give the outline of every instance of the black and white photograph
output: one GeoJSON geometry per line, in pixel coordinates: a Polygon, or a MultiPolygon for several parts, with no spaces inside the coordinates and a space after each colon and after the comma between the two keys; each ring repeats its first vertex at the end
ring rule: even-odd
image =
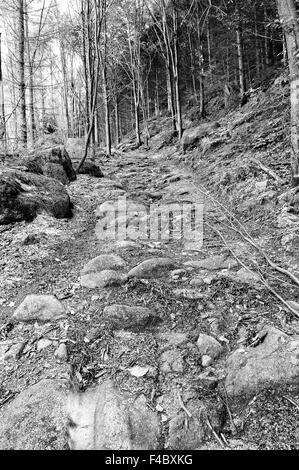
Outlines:
{"type": "Polygon", "coordinates": [[[245,450],[258,455],[299,450],[299,0],[0,0],[0,451],[100,451],[98,465],[134,468],[203,465],[202,457],[234,455],[245,450]]]}

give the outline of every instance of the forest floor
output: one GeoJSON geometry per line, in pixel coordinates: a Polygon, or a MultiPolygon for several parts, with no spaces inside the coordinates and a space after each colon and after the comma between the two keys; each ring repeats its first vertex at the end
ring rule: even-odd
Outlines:
{"type": "MultiPolygon", "coordinates": [[[[98,161],[106,177],[99,179],[82,175],[67,188],[74,204],[74,217],[67,221],[41,215],[31,223],[21,223],[1,228],[0,355],[16,344],[20,353],[13,360],[1,362],[0,413],[11,415],[12,429],[0,432],[0,442],[3,447],[28,448],[33,445],[30,436],[33,417],[27,428],[22,428],[23,411],[11,411],[17,396],[44,379],[68,381],[71,376],[80,396],[93,385],[105,386],[111,378],[119,396],[129,396],[135,407],[138,397],[144,399],[147,411],[136,415],[140,429],[145,425],[139,416],[146,416],[151,429],[138,448],[181,449],[297,449],[299,445],[298,413],[299,397],[297,384],[262,388],[249,397],[237,401],[226,394],[227,357],[238,348],[254,347],[264,340],[259,334],[267,327],[274,327],[292,337],[299,334],[298,319],[255,277],[262,274],[281,297],[288,301],[298,301],[298,289],[289,279],[270,269],[262,255],[230,226],[249,232],[252,241],[262,247],[276,263],[296,274],[298,266],[292,250],[285,250],[281,243],[284,233],[275,221],[282,207],[276,209],[275,218],[266,206],[256,206],[250,216],[236,218],[234,203],[226,194],[221,197],[203,171],[191,169],[188,158],[175,148],[167,147],[160,150],[142,150],[116,154],[111,158],[98,161]],[[141,205],[147,209],[154,204],[197,204],[204,207],[202,246],[191,250],[185,239],[145,240],[98,239],[96,230],[98,205],[124,197],[135,204],[136,214],[141,205]],[[103,254],[119,255],[125,263],[121,270],[126,273],[145,260],[153,259],[152,278],[130,278],[121,285],[102,288],[88,289],[80,285],[80,273],[89,261],[103,254]],[[66,320],[44,325],[11,322],[11,316],[27,294],[53,294],[61,301],[67,313],[66,320]],[[127,327],[118,320],[112,324],[103,321],[104,308],[114,304],[148,308],[159,317],[159,323],[142,325],[137,320],[127,327]],[[204,365],[196,340],[202,333],[217,339],[222,355],[204,365]],[[172,259],[172,266],[164,267],[163,275],[155,275],[159,260],[172,259]],[[53,354],[60,344],[67,344],[67,358],[60,358],[53,354]],[[37,347],[41,340],[47,340],[47,347],[37,347]]],[[[47,435],[33,442],[36,449],[68,448],[67,435],[48,430],[47,435]]],[[[81,437],[72,436],[72,428],[70,432],[74,448],[82,445],[81,437]]],[[[107,439],[110,423],[106,420],[104,424],[107,439]]],[[[124,441],[124,436],[118,435],[118,445],[124,441]]],[[[252,189],[251,197],[259,200],[252,189]]],[[[263,175],[259,184],[269,177],[263,175]]],[[[264,191],[265,185],[255,187],[264,191]]]]}

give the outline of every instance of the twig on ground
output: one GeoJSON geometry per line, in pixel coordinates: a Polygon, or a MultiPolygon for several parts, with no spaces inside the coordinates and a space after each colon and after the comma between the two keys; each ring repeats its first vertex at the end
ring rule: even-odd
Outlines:
{"type": "Polygon", "coordinates": [[[283,396],[284,398],[292,404],[299,410],[299,405],[296,401],[289,397],[285,396],[283,396]]]}
{"type": "Polygon", "coordinates": [[[221,446],[221,447],[225,449],[225,445],[212,426],[209,420],[209,419],[208,417],[206,421],[209,428],[218,442],[221,446]]]}
{"type": "Polygon", "coordinates": [[[178,390],[178,395],[179,403],[183,411],[185,411],[185,412],[189,418],[192,418],[192,414],[189,411],[185,406],[182,399],[180,392],[178,390]]]}
{"type": "Polygon", "coordinates": [[[280,184],[284,183],[283,182],[282,178],[278,175],[271,169],[267,167],[260,162],[254,158],[250,158],[250,161],[255,165],[260,168],[263,172],[267,174],[280,184]]]}

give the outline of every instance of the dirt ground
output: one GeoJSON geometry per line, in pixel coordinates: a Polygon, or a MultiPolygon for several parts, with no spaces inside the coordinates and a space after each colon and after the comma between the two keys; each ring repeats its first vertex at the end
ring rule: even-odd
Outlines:
{"type": "MultiPolygon", "coordinates": [[[[1,227],[0,322],[0,339],[14,344],[25,343],[19,359],[1,364],[0,406],[6,406],[19,392],[45,378],[73,378],[82,392],[92,385],[111,377],[120,390],[134,396],[145,395],[149,405],[154,409],[162,403],[160,448],[175,448],[179,445],[172,438],[168,418],[176,408],[194,398],[206,401],[221,409],[221,423],[215,422],[214,427],[230,449],[241,441],[246,448],[271,449],[298,449],[298,391],[295,386],[262,391],[254,399],[239,406],[230,406],[223,385],[226,357],[240,345],[247,346],[253,343],[258,332],[266,325],[273,325],[289,334],[299,334],[298,321],[264,286],[239,282],[233,277],[240,266],[229,250],[234,249],[238,259],[255,271],[269,272],[269,267],[256,251],[225,226],[222,208],[209,197],[204,197],[201,175],[190,170],[171,156],[168,148],[167,153],[138,151],[118,154],[111,158],[98,161],[106,178],[100,179],[82,175],[67,188],[74,204],[74,217],[70,220],[57,220],[41,214],[34,222],[1,227]],[[124,195],[136,203],[141,203],[147,207],[156,202],[190,202],[204,204],[204,244],[196,251],[190,251],[183,240],[138,240],[132,244],[122,244],[119,240],[105,241],[97,239],[95,228],[97,220],[95,212],[98,206],[107,201],[115,200],[124,195]],[[103,253],[117,253],[126,261],[127,271],[148,258],[169,258],[175,261],[179,272],[156,279],[131,279],[122,286],[91,290],[81,287],[79,280],[81,271],[87,262],[103,253]],[[67,312],[67,319],[57,324],[14,324],[10,317],[27,294],[54,294],[63,304],[67,312]],[[117,332],[102,322],[103,308],[113,304],[148,307],[161,316],[161,322],[145,331],[117,332]],[[225,351],[220,360],[208,369],[213,380],[205,381],[199,378],[207,370],[202,366],[195,341],[202,332],[217,337],[225,351]],[[215,270],[197,270],[185,264],[220,255],[232,261],[230,265],[215,270]],[[62,364],[54,355],[54,347],[62,341],[67,345],[68,361],[62,364]],[[165,345],[172,335],[179,333],[185,335],[181,344],[165,355],[165,345]],[[126,370],[137,365],[148,369],[144,377],[134,377],[126,370]],[[38,352],[35,345],[42,338],[51,339],[52,346],[38,352]],[[189,285],[199,275],[206,275],[206,283],[189,285]],[[219,236],[216,230],[221,230],[226,242],[219,236]]],[[[266,228],[257,220],[255,227],[250,220],[247,226],[253,238],[281,264],[286,262],[274,225],[266,228]]],[[[272,284],[288,300],[298,301],[298,292],[291,283],[272,272],[272,284]]],[[[212,445],[220,446],[211,430],[208,439],[212,445]]]]}

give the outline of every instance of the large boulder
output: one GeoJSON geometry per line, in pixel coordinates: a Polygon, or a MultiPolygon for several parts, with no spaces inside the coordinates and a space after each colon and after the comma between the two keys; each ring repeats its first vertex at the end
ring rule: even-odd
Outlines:
{"type": "Polygon", "coordinates": [[[227,364],[228,374],[226,380],[226,389],[229,396],[233,397],[242,396],[251,396],[266,388],[272,388],[299,383],[299,336],[289,336],[277,329],[271,327],[260,334],[260,344],[255,347],[241,348],[235,351],[228,359],[227,364]]]}
{"type": "Polygon", "coordinates": [[[166,276],[168,273],[170,271],[177,268],[178,266],[177,262],[171,259],[167,258],[151,258],[153,259],[148,259],[144,261],[135,267],[128,273],[128,277],[131,278],[143,279],[160,278],[166,276]]]}
{"type": "Polygon", "coordinates": [[[182,148],[184,152],[189,148],[192,148],[197,146],[203,138],[207,137],[210,133],[220,127],[219,123],[215,122],[207,122],[209,123],[204,123],[199,126],[187,129],[184,131],[182,139],[182,148]]]}
{"type": "Polygon", "coordinates": [[[49,322],[57,320],[65,317],[65,311],[62,305],[59,300],[52,295],[28,295],[14,313],[13,318],[14,321],[25,322],[32,322],[36,321],[41,322],[49,322]]]}
{"type": "Polygon", "coordinates": [[[93,163],[89,161],[85,161],[78,172],[78,174],[86,174],[97,178],[101,178],[105,176],[100,168],[100,167],[93,163]]]}
{"type": "Polygon", "coordinates": [[[68,153],[63,146],[56,146],[58,147],[44,149],[36,151],[27,158],[25,162],[25,166],[29,172],[42,175],[59,180],[62,184],[68,184],[72,181],[76,180],[76,174],[68,153]]]}
{"type": "Polygon", "coordinates": [[[44,176],[27,173],[16,170],[4,169],[0,171],[0,225],[23,221],[31,221],[40,213],[44,212],[57,218],[70,218],[72,215],[72,206],[70,198],[63,185],[56,180],[44,176]]]}
{"type": "Polygon", "coordinates": [[[99,386],[91,388],[84,393],[70,394],[68,410],[69,418],[69,445],[72,450],[119,450],[123,451],[132,450],[154,450],[159,448],[160,428],[157,413],[153,411],[143,393],[134,399],[120,392],[111,381],[107,380],[99,386]]]}
{"type": "Polygon", "coordinates": [[[67,446],[67,440],[65,435],[67,419],[67,401],[68,385],[65,380],[49,380],[45,379],[21,392],[14,400],[0,409],[0,450],[65,450],[67,446]]]}

